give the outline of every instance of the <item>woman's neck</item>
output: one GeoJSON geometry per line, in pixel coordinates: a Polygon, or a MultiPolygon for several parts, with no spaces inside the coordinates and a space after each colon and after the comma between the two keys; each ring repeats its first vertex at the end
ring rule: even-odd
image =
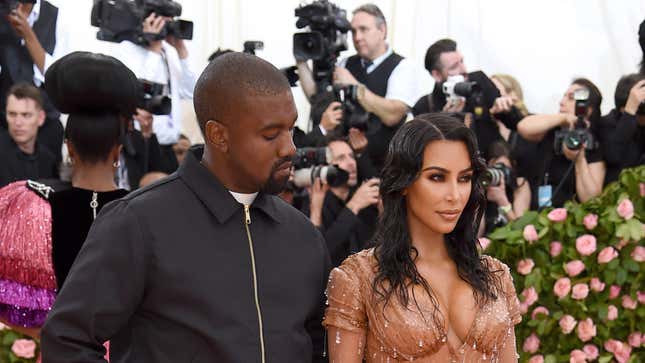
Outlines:
{"type": "Polygon", "coordinates": [[[86,164],[78,162],[73,166],[72,183],[73,187],[101,192],[112,191],[118,189],[114,179],[114,169],[111,163],[107,162],[91,164],[86,164]]]}
{"type": "Polygon", "coordinates": [[[408,227],[412,246],[415,248],[418,254],[416,260],[417,263],[430,263],[434,265],[437,263],[449,261],[450,257],[447,250],[445,242],[445,235],[432,230],[425,224],[415,216],[410,213],[408,215],[408,227]]]}

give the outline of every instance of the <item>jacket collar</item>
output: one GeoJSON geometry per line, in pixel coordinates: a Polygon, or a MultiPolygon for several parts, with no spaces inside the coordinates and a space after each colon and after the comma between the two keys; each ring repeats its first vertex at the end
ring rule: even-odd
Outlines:
{"type": "MultiPolygon", "coordinates": [[[[217,178],[200,162],[203,152],[203,146],[197,146],[191,148],[177,172],[178,175],[195,194],[217,219],[219,223],[224,223],[234,215],[239,210],[243,208],[217,178]]],[[[276,197],[265,193],[260,192],[251,206],[252,209],[258,209],[279,224],[283,217],[278,207],[276,197]]]]}

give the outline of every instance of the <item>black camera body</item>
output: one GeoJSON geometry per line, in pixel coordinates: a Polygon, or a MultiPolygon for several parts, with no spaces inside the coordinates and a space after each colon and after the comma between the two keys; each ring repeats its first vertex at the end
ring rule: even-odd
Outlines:
{"type": "Polygon", "coordinates": [[[19,3],[28,4],[35,4],[37,0],[0,0],[0,16],[4,18],[5,17],[9,15],[12,11],[16,9],[19,3]]]}
{"type": "Polygon", "coordinates": [[[516,189],[516,179],[512,169],[506,165],[502,163],[497,163],[493,166],[487,168],[484,172],[482,176],[482,185],[486,187],[489,186],[499,186],[501,183],[503,177],[506,189],[511,191],[516,189]]]}
{"type": "Polygon", "coordinates": [[[368,126],[369,115],[363,108],[358,101],[358,85],[351,85],[345,86],[337,85],[333,87],[335,101],[341,102],[341,106],[343,113],[342,126],[344,135],[347,135],[350,128],[356,128],[366,133],[368,126]]]}
{"type": "Polygon", "coordinates": [[[165,85],[142,79],[139,79],[139,84],[140,92],[139,101],[137,107],[145,110],[155,115],[166,115],[170,114],[172,109],[171,98],[166,95],[164,91],[165,89],[165,85]]]}
{"type": "Polygon", "coordinates": [[[339,186],[347,183],[349,176],[347,172],[336,165],[328,165],[331,161],[332,156],[329,148],[325,147],[316,148],[310,147],[296,149],[296,154],[292,160],[295,170],[292,184],[294,188],[290,189],[304,188],[312,185],[316,178],[320,178],[325,183],[333,187],[339,186]]]}
{"type": "Polygon", "coordinates": [[[324,90],[332,84],[332,77],[335,65],[340,52],[347,49],[347,32],[351,29],[351,25],[347,19],[346,12],[327,0],[316,0],[310,4],[298,7],[295,11],[295,15],[298,19],[295,26],[299,29],[307,27],[311,31],[293,34],[293,53],[296,60],[302,61],[313,60],[313,77],[319,90],[324,90]]]}
{"type": "Polygon", "coordinates": [[[181,15],[182,9],[180,4],[171,0],[139,0],[135,1],[121,0],[94,0],[91,15],[91,25],[99,28],[96,39],[112,42],[130,41],[138,45],[147,46],[150,41],[165,39],[168,35],[189,40],[193,37],[193,23],[190,21],[177,19],[168,21],[160,33],[155,35],[143,33],[142,21],[153,12],[158,15],[175,18],[181,15]]]}
{"type": "Polygon", "coordinates": [[[569,150],[578,150],[585,146],[585,149],[590,151],[598,149],[599,144],[589,129],[584,119],[587,115],[589,108],[588,102],[589,94],[589,90],[582,88],[574,91],[575,109],[575,114],[578,119],[573,130],[558,130],[555,132],[554,145],[554,150],[556,155],[563,155],[563,143],[569,150]]]}

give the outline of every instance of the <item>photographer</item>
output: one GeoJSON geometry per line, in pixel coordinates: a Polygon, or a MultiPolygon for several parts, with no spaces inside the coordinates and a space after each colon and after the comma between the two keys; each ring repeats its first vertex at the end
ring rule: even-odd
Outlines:
{"type": "Polygon", "coordinates": [[[531,200],[531,193],[529,181],[517,175],[515,161],[512,159],[510,146],[505,142],[499,141],[492,144],[488,153],[490,156],[488,163],[489,167],[484,175],[484,183],[487,187],[487,204],[484,219],[485,233],[487,234],[491,232],[496,228],[504,225],[521,217],[529,208],[531,200]]]}
{"type": "MultiPolygon", "coordinates": [[[[166,22],[173,19],[169,17],[158,15],[153,11],[144,18],[143,25],[143,34],[154,40],[149,40],[147,46],[138,45],[128,40],[120,42],[115,57],[120,60],[133,71],[138,78],[165,85],[165,94],[171,98],[171,113],[167,115],[154,115],[153,129],[161,147],[164,164],[164,172],[171,173],[176,169],[178,164],[171,146],[178,141],[182,128],[182,116],[180,99],[192,99],[196,78],[188,59],[189,55],[184,40],[172,35],[167,35],[162,39],[158,39],[158,35],[163,33],[166,22]]],[[[149,113],[139,113],[134,117],[138,122],[142,122],[142,117],[148,117],[149,113]]]]}
{"type": "Polygon", "coordinates": [[[338,266],[348,256],[365,248],[371,237],[377,222],[379,197],[379,180],[375,178],[367,180],[358,187],[358,171],[356,159],[349,143],[344,138],[331,138],[328,145],[332,158],[330,164],[334,164],[349,174],[349,178],[345,184],[335,187],[324,186],[318,178],[310,190],[310,206],[309,213],[312,223],[321,229],[327,243],[333,266],[338,266]]]}
{"type": "MultiPolygon", "coordinates": [[[[333,74],[333,83],[337,85],[358,87],[356,97],[361,107],[369,113],[367,136],[369,142],[367,151],[377,170],[382,166],[389,142],[397,128],[404,122],[410,107],[423,91],[423,80],[413,62],[395,53],[386,41],[387,31],[386,19],[379,8],[372,4],[365,4],[354,10],[351,22],[352,38],[357,54],[340,61],[333,74]]],[[[300,62],[299,72],[303,89],[310,98],[320,90],[312,82],[311,72],[300,62]]]]}
{"type": "Polygon", "coordinates": [[[532,207],[542,207],[552,205],[559,208],[575,196],[581,203],[601,194],[606,168],[599,145],[597,130],[599,126],[602,95],[596,86],[589,80],[581,78],[573,81],[560,102],[559,114],[550,115],[529,115],[518,124],[518,133],[527,140],[539,143],[538,148],[539,154],[545,157],[531,167],[539,171],[535,179],[531,181],[533,199],[532,207]]]}
{"type": "Polygon", "coordinates": [[[602,118],[602,134],[604,142],[603,154],[607,163],[607,172],[605,178],[605,185],[618,179],[621,169],[637,166],[645,163],[645,74],[631,74],[623,77],[619,80],[615,92],[615,109],[602,118]]]}
{"type": "Polygon", "coordinates": [[[468,73],[463,56],[457,49],[457,43],[450,39],[442,39],[430,45],[425,56],[425,67],[435,81],[434,87],[432,92],[418,99],[411,110],[414,115],[435,112],[467,112],[473,114],[475,120],[470,127],[476,134],[480,149],[485,156],[491,144],[502,139],[499,129],[493,115],[510,130],[515,130],[517,123],[523,117],[514,105],[515,101],[511,96],[502,96],[496,86],[483,72],[479,71],[468,73]],[[452,90],[454,94],[457,88],[456,83],[468,84],[469,95],[451,94],[445,92],[452,90]],[[450,87],[444,87],[449,84],[453,85],[450,87]]]}
{"type": "MultiPolygon", "coordinates": [[[[44,74],[51,64],[68,52],[68,39],[70,32],[66,30],[57,8],[47,1],[41,0],[20,0],[18,1],[1,1],[0,6],[0,111],[4,113],[6,105],[6,96],[9,89],[13,85],[20,82],[26,82],[39,88],[44,82],[44,74]]],[[[63,139],[63,127],[59,119],[60,114],[51,103],[45,93],[41,91],[46,115],[45,121],[38,133],[38,142],[48,148],[55,156],[57,161],[62,161],[61,150],[63,139]]],[[[0,125],[7,129],[7,125],[4,114],[0,116],[0,125]]]]}

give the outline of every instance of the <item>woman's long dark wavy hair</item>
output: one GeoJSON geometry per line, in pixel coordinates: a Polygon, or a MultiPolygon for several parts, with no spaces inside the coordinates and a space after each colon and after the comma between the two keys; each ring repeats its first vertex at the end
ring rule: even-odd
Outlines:
{"type": "MultiPolygon", "coordinates": [[[[484,189],[478,179],[486,167],[485,162],[479,155],[476,139],[472,131],[457,119],[449,115],[437,113],[422,115],[401,126],[391,141],[385,163],[381,173],[380,191],[384,208],[376,234],[374,255],[378,263],[378,269],[372,287],[375,298],[384,302],[384,308],[394,294],[406,308],[411,300],[408,288],[419,283],[429,295],[434,306],[433,319],[438,323],[438,304],[430,286],[417,270],[415,260],[418,254],[412,243],[408,228],[406,199],[402,192],[419,177],[422,167],[424,150],[429,143],[439,140],[461,141],[467,146],[473,170],[472,188],[469,199],[454,230],[445,236],[446,247],[449,255],[456,264],[459,276],[473,288],[475,300],[479,306],[492,299],[496,299],[498,280],[496,276],[482,260],[477,249],[477,233],[486,202],[484,189]]],[[[412,299],[420,310],[412,291],[412,299]]]]}

